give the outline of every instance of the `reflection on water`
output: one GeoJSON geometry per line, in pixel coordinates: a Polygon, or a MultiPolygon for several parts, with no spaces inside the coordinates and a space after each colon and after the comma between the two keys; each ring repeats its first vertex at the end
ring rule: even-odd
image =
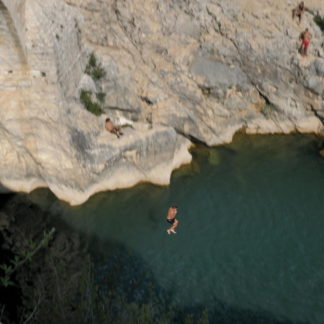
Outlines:
{"type": "MultiPolygon", "coordinates": [[[[189,311],[208,309],[210,315],[220,323],[324,323],[324,256],[322,252],[323,243],[324,213],[322,188],[324,184],[324,159],[317,154],[317,142],[312,136],[240,136],[230,145],[209,149],[199,147],[193,150],[194,160],[192,164],[174,172],[171,186],[163,187],[143,184],[132,189],[102,193],[93,197],[84,205],[72,208],[57,202],[50,209],[60,213],[66,222],[88,235],[96,261],[97,279],[104,286],[114,285],[131,298],[144,299],[149,295],[147,287],[153,286],[159,302],[174,305],[179,315],[189,311]],[[180,224],[176,235],[167,236],[166,209],[172,204],[178,205],[180,224]]],[[[30,197],[35,200],[45,194],[36,191],[30,197]]]]}

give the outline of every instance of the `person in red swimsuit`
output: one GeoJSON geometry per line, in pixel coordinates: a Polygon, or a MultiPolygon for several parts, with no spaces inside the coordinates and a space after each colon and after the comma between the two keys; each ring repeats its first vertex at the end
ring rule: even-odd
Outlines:
{"type": "Polygon", "coordinates": [[[305,31],[300,34],[300,38],[299,38],[301,42],[301,47],[300,45],[299,51],[302,56],[307,56],[308,46],[309,48],[310,40],[312,39],[312,35],[308,30],[308,28],[306,28],[305,31]]]}

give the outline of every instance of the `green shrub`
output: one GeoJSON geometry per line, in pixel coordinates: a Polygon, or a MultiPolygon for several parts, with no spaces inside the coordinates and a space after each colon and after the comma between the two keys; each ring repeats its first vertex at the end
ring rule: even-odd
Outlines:
{"type": "Polygon", "coordinates": [[[105,78],[106,73],[102,67],[100,66],[97,67],[92,70],[92,71],[91,75],[94,80],[99,80],[103,78],[104,76],[105,78]]]}
{"type": "Polygon", "coordinates": [[[86,107],[90,104],[91,100],[91,93],[90,91],[82,90],[81,90],[80,96],[80,100],[82,104],[86,107]]]}
{"type": "Polygon", "coordinates": [[[81,102],[87,110],[97,116],[100,116],[103,112],[103,110],[101,106],[97,103],[92,102],[91,97],[91,91],[81,90],[80,95],[80,100],[81,102]]]}
{"type": "Polygon", "coordinates": [[[96,95],[97,98],[99,102],[103,103],[105,99],[106,93],[102,92],[98,92],[96,95]]]}
{"type": "Polygon", "coordinates": [[[89,75],[96,81],[102,79],[106,74],[106,73],[102,66],[100,62],[98,64],[97,59],[93,52],[90,56],[88,63],[85,70],[85,73],[89,75]]]}
{"type": "Polygon", "coordinates": [[[88,64],[91,69],[92,66],[92,68],[97,66],[97,60],[95,55],[93,54],[95,53],[91,53],[89,60],[89,63],[88,64]]]}
{"type": "Polygon", "coordinates": [[[322,16],[316,15],[314,18],[314,22],[318,25],[323,32],[324,32],[324,18],[320,17],[322,16]]]}
{"type": "Polygon", "coordinates": [[[22,267],[26,262],[30,261],[37,252],[43,247],[47,246],[48,242],[52,239],[55,232],[55,228],[52,228],[49,232],[44,232],[43,237],[41,241],[37,243],[32,241],[28,242],[28,250],[24,251],[19,255],[15,255],[15,257],[10,261],[11,265],[7,264],[0,264],[0,268],[4,274],[3,276],[0,276],[0,286],[8,287],[9,286],[14,285],[14,283],[11,279],[12,275],[16,272],[18,268],[22,267]]]}

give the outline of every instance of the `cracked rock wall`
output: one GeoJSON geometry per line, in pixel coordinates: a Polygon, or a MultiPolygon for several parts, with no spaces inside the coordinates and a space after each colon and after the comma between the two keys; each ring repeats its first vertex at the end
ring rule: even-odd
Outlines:
{"type": "Polygon", "coordinates": [[[324,63],[323,34],[313,21],[314,13],[324,14],[320,1],[307,1],[312,13],[306,11],[301,26],[291,19],[291,11],[297,3],[278,1],[224,0],[180,1],[129,1],[66,0],[72,5],[79,8],[84,18],[83,35],[87,42],[102,59],[108,72],[103,87],[107,93],[105,109],[147,120],[171,126],[179,133],[212,145],[231,141],[233,135],[239,128],[246,128],[248,132],[261,132],[320,131],[322,124],[318,116],[323,114],[323,76],[321,72],[324,63]],[[302,58],[298,53],[299,35],[307,26],[313,34],[309,58],[302,58]]]}

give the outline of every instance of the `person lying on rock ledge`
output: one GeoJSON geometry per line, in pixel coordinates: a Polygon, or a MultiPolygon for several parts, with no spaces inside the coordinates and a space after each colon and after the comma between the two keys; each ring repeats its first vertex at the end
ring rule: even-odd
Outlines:
{"type": "Polygon", "coordinates": [[[124,134],[121,131],[121,127],[113,124],[111,120],[109,119],[111,118],[106,118],[105,123],[105,129],[111,133],[116,134],[116,135],[118,138],[122,135],[124,134]]]}

